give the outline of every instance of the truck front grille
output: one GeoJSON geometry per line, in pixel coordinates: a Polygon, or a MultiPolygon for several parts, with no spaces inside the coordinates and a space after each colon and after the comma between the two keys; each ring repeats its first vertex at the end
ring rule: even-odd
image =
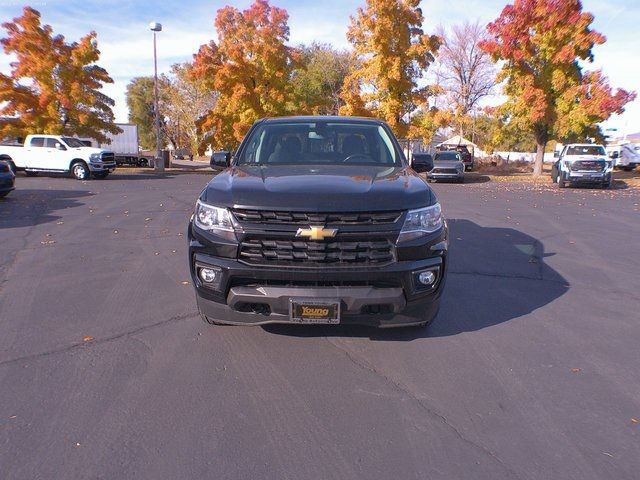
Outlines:
{"type": "Polygon", "coordinates": [[[371,212],[335,213],[317,213],[259,210],[233,209],[232,212],[238,221],[267,224],[299,224],[307,226],[315,224],[330,225],[362,225],[385,224],[395,224],[403,213],[399,211],[371,212]]]}
{"type": "Polygon", "coordinates": [[[454,168],[434,168],[431,172],[431,173],[442,174],[457,174],[458,170],[454,168]]]}
{"type": "Polygon", "coordinates": [[[113,153],[107,152],[103,152],[101,157],[103,162],[106,163],[114,163],[115,161],[115,154],[113,153]]]}
{"type": "Polygon", "coordinates": [[[571,164],[571,171],[590,171],[599,172],[605,170],[605,162],[600,160],[593,161],[576,161],[571,164]]]}
{"type": "Polygon", "coordinates": [[[331,266],[384,265],[394,261],[393,244],[385,238],[362,241],[329,241],[325,242],[298,240],[292,240],[249,238],[240,243],[240,260],[250,264],[259,265],[321,266],[331,266]]]}

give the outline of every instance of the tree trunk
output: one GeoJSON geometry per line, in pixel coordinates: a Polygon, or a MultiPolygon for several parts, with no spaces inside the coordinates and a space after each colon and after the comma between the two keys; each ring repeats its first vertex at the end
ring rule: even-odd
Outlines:
{"type": "Polygon", "coordinates": [[[543,170],[543,164],[544,154],[546,146],[546,142],[544,143],[537,142],[537,146],[535,159],[533,175],[537,177],[541,175],[543,170]]]}
{"type": "Polygon", "coordinates": [[[544,154],[548,140],[548,134],[545,128],[536,129],[535,135],[536,141],[536,154],[535,158],[533,175],[537,177],[542,175],[543,169],[544,154]]]}

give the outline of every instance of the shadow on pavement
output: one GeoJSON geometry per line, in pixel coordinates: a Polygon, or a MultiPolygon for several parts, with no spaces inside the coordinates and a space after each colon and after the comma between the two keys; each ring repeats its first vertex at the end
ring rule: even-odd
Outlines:
{"type": "Polygon", "coordinates": [[[544,263],[544,258],[555,254],[545,253],[542,243],[527,234],[511,228],[483,228],[470,220],[449,220],[450,234],[450,246],[448,275],[439,315],[431,326],[426,328],[379,329],[347,325],[329,326],[268,325],[262,328],[273,334],[307,337],[323,336],[334,337],[367,337],[379,341],[409,341],[417,338],[449,336],[479,330],[509,321],[530,313],[552,302],[568,291],[569,285],[560,274],[544,263]]]}
{"type": "Polygon", "coordinates": [[[89,191],[78,190],[22,189],[18,186],[11,194],[0,201],[0,230],[4,229],[38,225],[58,220],[63,216],[52,213],[83,205],[79,198],[89,197],[95,195],[89,191]]]}

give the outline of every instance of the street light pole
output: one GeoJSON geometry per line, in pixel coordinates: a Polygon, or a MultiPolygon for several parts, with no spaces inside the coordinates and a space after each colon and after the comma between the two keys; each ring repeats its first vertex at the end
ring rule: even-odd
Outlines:
{"type": "Polygon", "coordinates": [[[157,172],[164,172],[164,159],[162,158],[161,143],[160,121],[159,108],[158,88],[157,65],[156,38],[156,33],[162,31],[162,25],[157,22],[150,22],[150,28],[153,33],[153,43],[154,65],[154,104],[155,120],[156,142],[156,159],[154,163],[154,170],[157,172]]]}

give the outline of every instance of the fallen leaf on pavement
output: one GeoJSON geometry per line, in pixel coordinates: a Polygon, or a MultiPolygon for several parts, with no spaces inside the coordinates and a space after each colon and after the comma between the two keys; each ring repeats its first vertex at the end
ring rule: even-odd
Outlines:
{"type": "Polygon", "coordinates": [[[83,338],[83,342],[90,342],[94,340],[94,337],[92,336],[84,336],[83,338]]]}
{"type": "Polygon", "coordinates": [[[191,283],[187,281],[182,281],[181,284],[184,285],[188,285],[191,283]]]}
{"type": "Polygon", "coordinates": [[[639,424],[640,422],[640,420],[639,420],[635,418],[631,418],[631,422],[634,424],[639,424]]]}
{"type": "Polygon", "coordinates": [[[576,373],[580,372],[582,370],[579,368],[573,368],[572,367],[571,372],[576,373]]]}

